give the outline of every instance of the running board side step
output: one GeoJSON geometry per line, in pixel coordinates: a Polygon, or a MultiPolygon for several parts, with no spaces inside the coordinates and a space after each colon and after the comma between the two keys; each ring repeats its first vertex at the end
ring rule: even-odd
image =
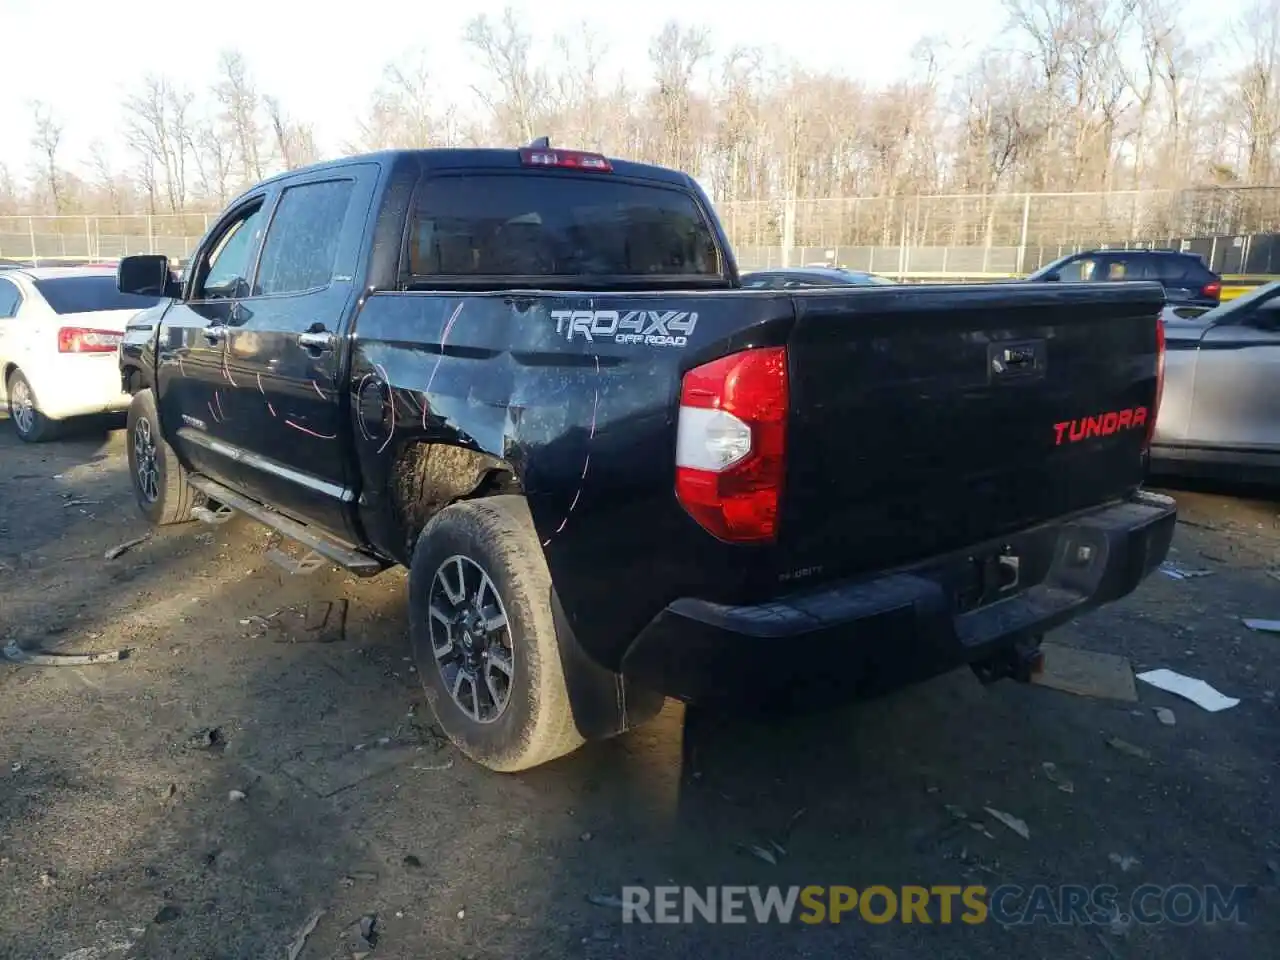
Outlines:
{"type": "Polygon", "coordinates": [[[212,500],[223,506],[243,513],[260,523],[309,549],[310,553],[299,561],[272,550],[268,558],[292,573],[310,573],[320,565],[312,555],[323,558],[359,576],[373,576],[385,570],[387,565],[376,557],[340,542],[322,532],[242,495],[202,475],[189,475],[188,483],[212,500]]]}

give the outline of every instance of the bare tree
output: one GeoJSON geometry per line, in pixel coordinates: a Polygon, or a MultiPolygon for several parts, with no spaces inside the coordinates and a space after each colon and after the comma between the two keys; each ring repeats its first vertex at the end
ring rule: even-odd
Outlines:
{"type": "Polygon", "coordinates": [[[13,215],[19,212],[21,201],[18,186],[7,165],[0,163],[0,215],[13,215]]]}
{"type": "Polygon", "coordinates": [[[683,28],[672,20],[666,24],[650,44],[649,54],[654,73],[655,86],[653,100],[662,143],[660,156],[665,163],[686,169],[698,152],[692,122],[695,96],[693,86],[698,73],[710,58],[711,50],[708,31],[704,28],[683,28]]]}
{"type": "Polygon", "coordinates": [[[376,150],[398,147],[415,148],[456,145],[459,140],[455,109],[447,104],[442,111],[437,109],[436,84],[429,69],[430,58],[426,48],[416,48],[385,67],[380,85],[375,89],[369,114],[358,122],[359,136],[359,149],[376,150]]]}
{"type": "Polygon", "coordinates": [[[546,72],[535,64],[532,57],[532,37],[523,26],[512,8],[508,6],[497,24],[484,15],[477,16],[467,24],[464,40],[478,55],[490,78],[490,86],[476,88],[476,92],[492,113],[500,134],[510,143],[513,139],[525,144],[538,135],[538,126],[546,114],[549,89],[546,72]]]}
{"type": "Polygon", "coordinates": [[[191,142],[191,112],[194,96],[189,91],[181,90],[165,77],[149,75],[142,82],[140,90],[126,99],[124,106],[126,141],[139,158],[150,160],[149,169],[154,172],[158,188],[164,191],[170,213],[178,214],[184,211],[187,199],[187,173],[191,142]]]}
{"type": "Polygon", "coordinates": [[[616,114],[610,117],[606,104],[607,95],[602,74],[609,47],[597,32],[586,23],[581,23],[571,35],[561,34],[555,38],[554,46],[561,68],[553,83],[552,99],[555,115],[551,123],[556,138],[576,146],[596,150],[603,149],[612,125],[620,119],[616,114]]]}
{"type": "Polygon", "coordinates": [[[40,179],[49,196],[54,214],[63,214],[65,201],[64,174],[60,165],[60,158],[64,129],[47,105],[39,101],[32,103],[33,131],[31,146],[36,153],[40,179]]]}
{"type": "Polygon", "coordinates": [[[312,127],[308,124],[293,120],[289,117],[278,99],[271,96],[264,96],[263,101],[274,140],[275,148],[280,162],[286,170],[291,170],[316,162],[320,157],[314,138],[312,127]]]}
{"type": "Polygon", "coordinates": [[[105,196],[108,208],[112,214],[119,215],[124,214],[124,191],[107,154],[106,148],[101,140],[95,140],[90,146],[90,166],[98,188],[105,196]]]}
{"type": "Polygon", "coordinates": [[[1235,88],[1228,99],[1229,107],[1237,117],[1237,136],[1242,155],[1241,165],[1248,184],[1270,184],[1277,164],[1277,147],[1280,142],[1280,6],[1273,0],[1255,0],[1233,32],[1236,59],[1241,65],[1235,74],[1235,88]]]}
{"type": "Polygon", "coordinates": [[[259,120],[260,97],[251,77],[244,56],[237,50],[223,51],[219,61],[219,79],[214,89],[215,96],[222,109],[222,120],[236,147],[243,180],[246,184],[259,181],[264,178],[264,167],[261,156],[261,132],[259,120]]]}
{"type": "MultiPolygon", "coordinates": [[[[388,64],[352,130],[353,149],[521,143],[547,133],[554,141],[683,168],[709,184],[737,243],[1020,244],[1028,192],[1112,191],[1111,195],[1038,197],[1026,231],[1031,243],[1092,243],[1118,236],[1163,238],[1200,232],[1244,232],[1280,222],[1280,194],[1271,190],[1209,191],[1199,187],[1275,184],[1280,174],[1280,11],[1275,0],[1258,0],[1225,38],[1191,30],[1185,0],[1004,0],[1010,27],[984,46],[958,47],[928,36],[915,46],[909,71],[876,84],[799,66],[758,50],[720,50],[706,29],[669,22],[651,39],[647,77],[628,85],[590,23],[548,41],[545,57],[533,32],[512,10],[471,20],[460,38],[483,71],[476,91],[488,109],[470,112],[443,94],[425,50],[411,49],[388,64]],[[1162,191],[1135,200],[1133,188],[1162,191]]],[[[318,156],[313,129],[291,112],[287,99],[263,95],[244,56],[231,49],[218,61],[216,82],[194,98],[160,76],[140,79],[124,106],[121,140],[131,151],[128,172],[110,167],[116,144],[95,145],[83,158],[71,158],[52,110],[36,105],[30,181],[0,187],[0,209],[27,211],[212,210],[277,166],[296,167],[318,156]]]]}
{"type": "Polygon", "coordinates": [[[233,144],[224,137],[220,129],[211,123],[205,123],[195,127],[190,144],[196,168],[199,192],[206,202],[217,208],[224,207],[231,197],[233,171],[236,164],[236,155],[233,144]]]}

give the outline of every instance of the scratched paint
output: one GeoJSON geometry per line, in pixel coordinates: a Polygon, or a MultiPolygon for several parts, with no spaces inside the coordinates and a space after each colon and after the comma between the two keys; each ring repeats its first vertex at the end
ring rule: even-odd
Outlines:
{"type": "Polygon", "coordinates": [[[585,454],[577,488],[563,518],[550,536],[542,542],[543,548],[547,547],[555,536],[563,532],[568,524],[571,515],[577,506],[584,489],[591,459],[591,443],[595,437],[600,399],[600,364],[598,355],[593,355],[595,378],[593,385],[593,400],[585,454]]]}

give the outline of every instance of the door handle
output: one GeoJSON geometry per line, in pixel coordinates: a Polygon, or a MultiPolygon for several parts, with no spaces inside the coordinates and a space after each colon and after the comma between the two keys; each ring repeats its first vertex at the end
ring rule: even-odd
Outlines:
{"type": "Polygon", "coordinates": [[[220,342],[225,339],[227,335],[227,331],[225,326],[221,324],[213,324],[203,329],[202,334],[206,339],[212,343],[220,342]]]}
{"type": "Polygon", "coordinates": [[[336,336],[331,332],[323,330],[304,332],[298,335],[298,341],[300,345],[309,350],[323,351],[331,348],[336,336]]]}

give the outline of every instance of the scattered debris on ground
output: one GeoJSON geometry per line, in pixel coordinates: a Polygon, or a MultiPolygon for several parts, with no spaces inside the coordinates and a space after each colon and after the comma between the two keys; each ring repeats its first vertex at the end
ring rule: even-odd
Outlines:
{"type": "Polygon", "coordinates": [[[998,810],[989,806],[985,806],[984,810],[995,819],[1026,840],[1030,840],[1030,831],[1026,822],[1006,812],[998,810]]]}
{"type": "Polygon", "coordinates": [[[287,948],[287,960],[296,960],[305,947],[307,939],[315,929],[325,912],[323,909],[317,909],[311,913],[296,933],[293,940],[287,948]]]}
{"type": "Polygon", "coordinates": [[[1239,699],[1225,696],[1204,681],[1183,675],[1171,670],[1162,668],[1137,675],[1137,679],[1163,690],[1178,695],[1196,704],[1209,712],[1217,712],[1239,705],[1239,699]]]}
{"type": "Polygon", "coordinates": [[[1173,561],[1166,561],[1160,565],[1160,571],[1168,577],[1177,580],[1190,579],[1212,575],[1214,571],[1207,569],[1196,569],[1184,567],[1173,561]]]}
{"type": "Polygon", "coordinates": [[[107,550],[103,555],[104,559],[108,561],[116,559],[127,552],[151,539],[151,533],[143,536],[129,540],[107,550]]]}
{"type": "Polygon", "coordinates": [[[6,660],[19,664],[46,666],[81,666],[120,661],[126,658],[130,652],[126,649],[84,654],[72,654],[50,653],[38,650],[29,650],[19,647],[16,640],[11,640],[0,652],[6,660]]]}
{"type": "Polygon", "coordinates": [[[220,751],[225,748],[226,741],[220,727],[213,727],[200,730],[190,736],[185,743],[191,748],[212,751],[220,751]]]}
{"type": "Polygon", "coordinates": [[[754,844],[739,844],[738,848],[743,851],[766,863],[776,866],[778,861],[777,857],[773,851],[754,844]]]}
{"type": "Polygon", "coordinates": [[[1054,763],[1046,761],[1042,763],[1042,769],[1049,781],[1057,786],[1059,791],[1070,794],[1074,792],[1074,785],[1072,781],[1062,776],[1054,763]]]}
{"type": "MultiPolygon", "coordinates": [[[[1255,631],[1280,634],[1280,620],[1247,618],[1243,620],[1244,625],[1248,628],[1255,631]]],[[[1276,577],[1280,580],[1280,574],[1276,577]]]]}
{"type": "Polygon", "coordinates": [[[1147,760],[1151,759],[1150,753],[1144,749],[1116,736],[1112,736],[1107,738],[1106,742],[1108,746],[1120,752],[1134,757],[1140,759],[1147,760]]]}
{"type": "Polygon", "coordinates": [[[1075,695],[1130,702],[1138,700],[1131,665],[1127,659],[1116,655],[1091,651],[1045,641],[1040,648],[1044,656],[1042,672],[1032,675],[1032,683],[1075,695]]]}
{"type": "Polygon", "coordinates": [[[1121,871],[1127,873],[1135,867],[1140,865],[1140,861],[1135,857],[1114,853],[1110,853],[1108,858],[1110,862],[1120,867],[1121,871]]]}
{"type": "Polygon", "coordinates": [[[622,910],[623,906],[623,902],[619,897],[609,894],[594,894],[587,894],[587,901],[591,904],[599,907],[622,910]]]}
{"type": "Polygon", "coordinates": [[[1176,725],[1176,717],[1174,713],[1171,709],[1163,707],[1155,707],[1154,712],[1156,717],[1161,724],[1167,726],[1172,726],[1176,725]]]}

